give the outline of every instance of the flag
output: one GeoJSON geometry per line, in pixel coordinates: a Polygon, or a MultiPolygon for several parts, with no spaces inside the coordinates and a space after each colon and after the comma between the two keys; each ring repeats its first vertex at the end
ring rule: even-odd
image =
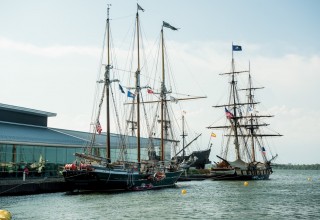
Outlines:
{"type": "Polygon", "coordinates": [[[97,121],[96,128],[97,133],[100,134],[101,134],[102,130],[102,129],[101,125],[99,121],[97,121]]]}
{"type": "Polygon", "coordinates": [[[262,147],[262,152],[265,156],[266,152],[266,151],[264,147],[262,147]]]}
{"type": "Polygon", "coordinates": [[[177,30],[179,29],[172,26],[168,23],[163,21],[163,27],[169,28],[173,30],[177,30]]]}
{"type": "Polygon", "coordinates": [[[147,89],[147,93],[150,94],[154,94],[153,90],[149,89],[147,89]]]}
{"type": "Polygon", "coordinates": [[[174,98],[176,97],[170,96],[170,101],[176,103],[178,103],[178,99],[174,98]]]}
{"type": "Polygon", "coordinates": [[[135,94],[129,91],[127,93],[127,97],[134,98],[135,98],[135,94]]]}
{"type": "Polygon", "coordinates": [[[144,9],[138,4],[137,5],[138,10],[142,10],[144,13],[144,9]]]}
{"type": "Polygon", "coordinates": [[[234,117],[234,116],[230,111],[229,112],[227,108],[225,108],[226,117],[229,119],[235,118],[234,117]]]}
{"type": "Polygon", "coordinates": [[[119,88],[122,93],[126,93],[125,92],[122,86],[119,84],[119,88]]]}
{"type": "Polygon", "coordinates": [[[211,137],[216,137],[216,134],[215,133],[211,133],[211,137]]]}
{"type": "Polygon", "coordinates": [[[239,45],[232,45],[232,50],[235,51],[242,51],[242,47],[239,45]]]}

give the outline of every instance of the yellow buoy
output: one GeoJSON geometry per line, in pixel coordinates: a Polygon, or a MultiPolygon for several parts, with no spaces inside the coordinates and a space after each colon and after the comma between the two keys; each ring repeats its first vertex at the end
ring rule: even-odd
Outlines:
{"type": "Polygon", "coordinates": [[[246,180],[244,183],[244,186],[248,186],[249,184],[246,180]]]}
{"type": "Polygon", "coordinates": [[[187,193],[187,192],[184,188],[181,192],[183,195],[187,193]]]}
{"type": "Polygon", "coordinates": [[[313,179],[310,177],[309,176],[307,180],[310,181],[313,179]]]}
{"type": "Polygon", "coordinates": [[[5,210],[0,210],[0,220],[11,220],[11,213],[9,211],[5,210]]]}

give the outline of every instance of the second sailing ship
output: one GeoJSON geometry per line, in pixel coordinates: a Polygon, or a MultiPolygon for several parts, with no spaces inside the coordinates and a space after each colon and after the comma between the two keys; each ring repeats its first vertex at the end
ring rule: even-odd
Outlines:
{"type": "Polygon", "coordinates": [[[282,136],[277,133],[264,133],[262,128],[269,125],[263,122],[262,123],[262,118],[273,117],[270,115],[262,115],[258,112],[256,106],[260,103],[255,100],[254,92],[263,87],[253,87],[252,80],[250,71],[236,71],[233,53],[235,51],[242,51],[242,47],[238,45],[232,45],[232,55],[231,70],[230,72],[221,74],[229,77],[230,82],[229,93],[229,98],[227,104],[215,106],[214,107],[223,109],[226,120],[226,125],[210,126],[207,128],[212,129],[222,129],[225,138],[221,150],[221,154],[216,156],[221,160],[211,169],[212,180],[240,180],[263,179],[268,179],[272,171],[271,163],[277,155],[268,159],[266,148],[266,137],[277,136],[282,136]],[[247,74],[248,78],[248,87],[244,89],[238,89],[238,78],[240,74],[247,74]],[[246,100],[242,99],[240,92],[246,92],[246,100]]]}

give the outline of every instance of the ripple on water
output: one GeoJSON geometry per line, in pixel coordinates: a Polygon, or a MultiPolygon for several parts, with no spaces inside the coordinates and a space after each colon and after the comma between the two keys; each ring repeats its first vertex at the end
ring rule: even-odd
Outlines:
{"type": "Polygon", "coordinates": [[[186,219],[295,219],[320,219],[320,212],[318,204],[320,203],[320,171],[276,170],[269,181],[249,181],[249,185],[245,187],[242,181],[213,181],[209,180],[189,182],[179,182],[176,188],[172,188],[149,191],[110,193],[92,193],[69,195],[65,193],[58,193],[24,196],[0,197],[1,209],[9,210],[12,214],[14,219],[186,219]],[[186,190],[186,194],[181,193],[182,188],[186,190]],[[313,177],[309,182],[308,177],[313,177]]]}

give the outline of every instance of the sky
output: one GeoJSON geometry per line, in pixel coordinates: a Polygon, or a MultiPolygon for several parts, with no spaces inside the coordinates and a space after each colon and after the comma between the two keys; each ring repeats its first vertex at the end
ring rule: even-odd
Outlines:
{"type": "MultiPolygon", "coordinates": [[[[273,151],[278,154],[277,163],[308,164],[320,163],[320,148],[318,139],[320,130],[320,102],[318,96],[320,92],[320,38],[319,15],[320,2],[316,0],[305,1],[301,0],[239,1],[227,0],[223,1],[209,0],[192,1],[172,0],[139,0],[138,2],[145,10],[140,16],[144,34],[149,42],[154,42],[158,36],[162,21],[168,21],[171,25],[181,28],[176,32],[166,32],[171,60],[180,90],[197,95],[207,95],[207,99],[185,106],[189,125],[203,135],[199,144],[206,147],[211,130],[206,129],[220,114],[212,106],[220,103],[227,84],[227,80],[218,74],[230,70],[232,43],[241,45],[244,50],[235,54],[236,65],[241,69],[247,69],[249,61],[251,72],[258,85],[266,88],[259,92],[259,99],[263,104],[264,110],[275,116],[269,121],[273,129],[284,136],[272,139],[273,151]]],[[[107,12],[107,4],[111,4],[112,34],[116,44],[121,44],[123,38],[134,21],[137,1],[129,0],[97,0],[93,1],[81,0],[31,0],[27,1],[17,0],[0,0],[0,103],[8,104],[57,113],[57,117],[49,118],[49,126],[74,130],[88,131],[91,118],[92,104],[94,96],[96,73],[99,68],[100,56],[107,12]]],[[[214,143],[211,159],[216,161],[214,155],[219,153],[219,143],[214,143]]]]}

